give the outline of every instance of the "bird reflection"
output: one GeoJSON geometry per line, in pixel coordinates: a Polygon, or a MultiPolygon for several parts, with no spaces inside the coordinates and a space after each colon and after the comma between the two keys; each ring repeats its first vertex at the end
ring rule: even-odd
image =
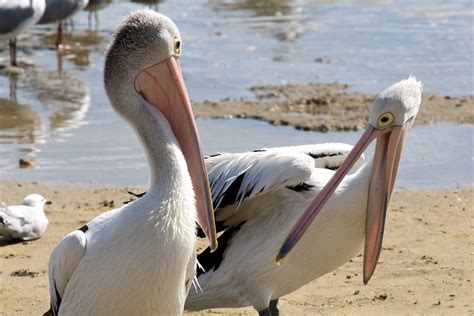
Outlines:
{"type": "Polygon", "coordinates": [[[253,13],[252,22],[250,26],[253,30],[259,33],[269,33],[277,38],[280,42],[290,42],[296,39],[303,33],[304,29],[301,22],[301,17],[298,13],[302,11],[297,8],[297,3],[291,0],[243,0],[231,1],[219,0],[214,3],[213,8],[216,11],[245,11],[253,13]]]}
{"type": "Polygon", "coordinates": [[[42,142],[44,138],[42,132],[41,123],[41,119],[39,116],[30,106],[18,103],[10,99],[0,98],[0,143],[7,144],[15,143],[22,144],[37,144],[42,142]]]}
{"type": "Polygon", "coordinates": [[[32,91],[47,110],[50,132],[53,137],[62,138],[70,135],[69,131],[82,125],[90,104],[90,98],[88,89],[83,82],[71,74],[63,70],[53,71],[42,70],[40,71],[33,71],[27,80],[27,83],[32,91]]]}
{"type": "Polygon", "coordinates": [[[18,102],[17,99],[17,88],[18,74],[14,73],[10,73],[9,76],[9,96],[10,100],[16,103],[18,102]]]}
{"type": "Polygon", "coordinates": [[[225,0],[219,0],[214,2],[214,10],[223,10],[236,11],[241,10],[254,12],[255,15],[260,17],[263,16],[288,15],[293,13],[293,7],[292,5],[294,1],[290,0],[238,0],[229,2],[225,0]]]}

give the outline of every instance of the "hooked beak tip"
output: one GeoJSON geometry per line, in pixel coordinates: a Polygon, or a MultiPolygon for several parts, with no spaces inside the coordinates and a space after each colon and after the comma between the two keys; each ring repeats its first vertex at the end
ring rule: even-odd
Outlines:
{"type": "Polygon", "coordinates": [[[284,249],[280,249],[280,250],[275,259],[275,263],[278,265],[280,265],[282,260],[285,258],[288,252],[283,250],[284,249]]]}
{"type": "Polygon", "coordinates": [[[210,251],[211,253],[215,252],[218,248],[218,242],[216,238],[212,243],[211,246],[211,251],[210,251]]]}

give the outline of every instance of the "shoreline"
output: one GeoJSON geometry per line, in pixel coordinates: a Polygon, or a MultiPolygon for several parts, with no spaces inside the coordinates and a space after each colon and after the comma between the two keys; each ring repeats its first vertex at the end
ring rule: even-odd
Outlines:
{"type": "MultiPolygon", "coordinates": [[[[330,131],[353,131],[362,129],[366,126],[370,112],[371,105],[375,99],[376,94],[354,92],[348,91],[349,85],[337,83],[310,83],[306,84],[264,85],[249,87],[256,99],[251,99],[242,97],[233,99],[227,98],[217,101],[207,100],[193,103],[194,115],[199,118],[245,118],[261,120],[274,125],[290,125],[300,130],[325,132],[330,131]]],[[[474,124],[474,96],[443,96],[435,92],[423,92],[422,106],[415,123],[425,125],[440,122],[449,122],[465,124],[474,124]]]]}
{"type": "MultiPolygon", "coordinates": [[[[344,265],[281,299],[281,312],[289,315],[320,314],[378,314],[396,310],[398,314],[466,314],[474,312],[474,308],[470,298],[474,269],[471,265],[472,252],[466,251],[474,246],[472,227],[473,214],[472,209],[473,186],[446,189],[402,189],[395,192],[389,209],[383,250],[379,264],[372,280],[366,287],[361,282],[362,258],[357,256],[344,265]]],[[[36,314],[46,312],[49,302],[47,275],[47,264],[50,253],[64,235],[86,223],[99,214],[120,206],[132,196],[126,191],[141,192],[143,188],[99,185],[78,186],[74,185],[55,185],[32,181],[1,180],[0,184],[1,200],[8,204],[17,204],[26,195],[34,192],[42,194],[53,202],[46,210],[50,223],[47,232],[41,239],[24,243],[8,244],[0,241],[0,260],[2,267],[0,271],[0,303],[5,314],[36,314]]],[[[222,309],[191,313],[185,315],[256,315],[252,308],[222,309]]],[[[199,250],[206,246],[205,241],[198,241],[199,250]]]]}

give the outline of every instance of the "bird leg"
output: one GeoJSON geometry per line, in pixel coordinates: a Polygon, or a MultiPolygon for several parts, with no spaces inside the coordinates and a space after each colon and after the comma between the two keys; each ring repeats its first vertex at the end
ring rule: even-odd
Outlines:
{"type": "Polygon", "coordinates": [[[16,57],[16,38],[12,38],[9,40],[10,56],[10,62],[12,66],[17,66],[16,57]]]}
{"type": "Polygon", "coordinates": [[[275,299],[271,301],[270,300],[269,309],[271,313],[271,316],[279,316],[279,310],[278,303],[278,299],[275,299]]]}
{"type": "Polygon", "coordinates": [[[258,311],[259,316],[272,316],[272,315],[269,308],[267,308],[261,311],[258,311]]]}
{"type": "Polygon", "coordinates": [[[64,46],[63,43],[63,23],[61,20],[58,25],[57,32],[56,46],[57,50],[62,50],[64,46]]]}
{"type": "Polygon", "coordinates": [[[270,300],[269,307],[261,311],[258,311],[259,315],[260,316],[279,316],[278,299],[275,299],[271,301],[270,300]]]}

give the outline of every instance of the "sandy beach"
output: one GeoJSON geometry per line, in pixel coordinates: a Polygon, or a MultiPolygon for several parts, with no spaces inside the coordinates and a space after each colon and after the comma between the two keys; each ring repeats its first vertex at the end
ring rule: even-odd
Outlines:
{"type": "MultiPolygon", "coordinates": [[[[381,258],[374,276],[367,286],[362,285],[362,264],[360,255],[336,270],[312,282],[282,299],[280,305],[284,315],[396,314],[465,315],[474,313],[474,307],[472,303],[473,281],[472,251],[474,243],[472,201],[473,187],[438,190],[403,190],[395,192],[390,208],[381,258]]],[[[25,195],[34,192],[42,194],[53,202],[47,209],[50,225],[45,235],[39,240],[10,244],[0,241],[0,304],[3,315],[37,315],[47,311],[49,302],[48,291],[47,266],[50,253],[64,235],[86,223],[100,213],[119,206],[132,197],[126,191],[142,192],[143,188],[99,186],[77,186],[44,184],[36,182],[21,182],[3,179],[0,184],[1,200],[8,204],[18,203],[25,195]]],[[[205,311],[188,315],[257,315],[252,308],[205,311]]],[[[205,241],[200,241],[201,249],[205,241]]]]}

